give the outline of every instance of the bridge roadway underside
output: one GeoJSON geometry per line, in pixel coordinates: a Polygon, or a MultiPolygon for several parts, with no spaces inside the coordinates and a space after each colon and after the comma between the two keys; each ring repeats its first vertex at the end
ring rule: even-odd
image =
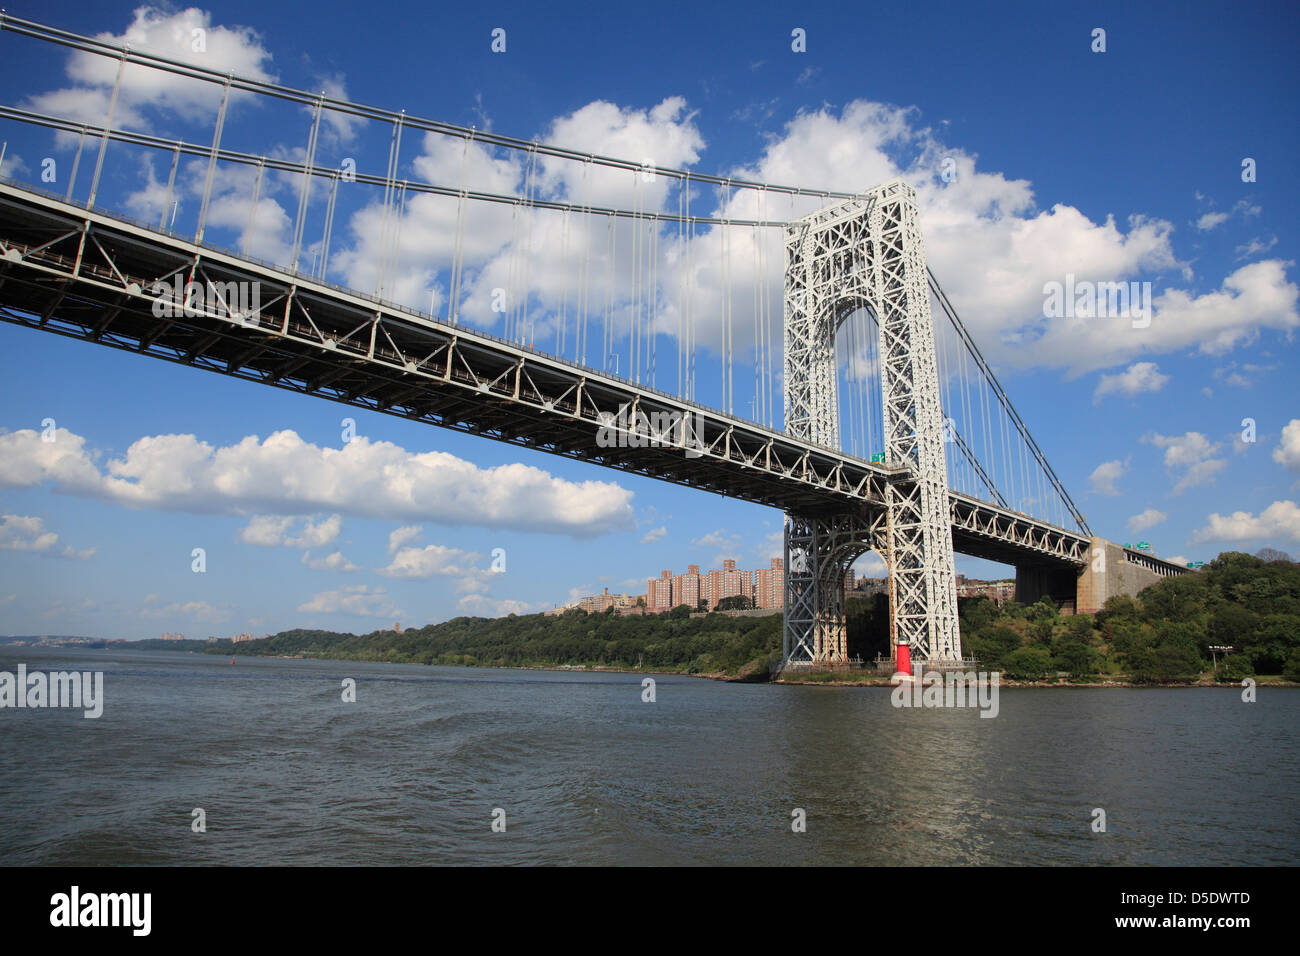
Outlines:
{"type": "MultiPolygon", "coordinates": [[[[0,320],[440,426],[807,515],[880,515],[888,482],[909,482],[905,469],[869,463],[518,345],[218,250],[8,184],[0,183],[0,320]],[[155,281],[174,282],[177,276],[206,288],[227,283],[257,284],[260,310],[240,309],[224,302],[196,313],[159,314],[155,281]],[[661,434],[657,443],[620,422],[600,440],[601,424],[616,418],[620,408],[693,420],[691,449],[677,436],[661,434]]],[[[954,492],[950,497],[955,551],[1021,567],[1045,565],[1074,575],[1087,564],[1088,537],[954,492]]]]}

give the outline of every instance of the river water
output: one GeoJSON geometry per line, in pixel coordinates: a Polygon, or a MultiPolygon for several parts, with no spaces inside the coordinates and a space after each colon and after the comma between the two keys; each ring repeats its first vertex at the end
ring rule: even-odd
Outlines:
{"type": "Polygon", "coordinates": [[[476,669],[226,657],[168,652],[29,648],[0,645],[0,671],[88,669],[104,673],[104,711],[97,720],[68,709],[0,709],[0,864],[758,864],[767,865],[1014,864],[1299,864],[1300,689],[1262,689],[1249,705],[1236,689],[1001,689],[997,718],[980,718],[977,709],[895,709],[888,689],[728,684],[656,674],[655,702],[643,702],[642,675],[476,669]],[[356,702],[343,702],[342,679],[356,680],[356,702]],[[206,816],[206,833],[191,830],[194,808],[206,816]],[[806,814],[806,832],[791,830],[796,807],[806,814]],[[1105,811],[1106,832],[1093,832],[1096,807],[1105,811]],[[505,831],[493,832],[494,809],[503,811],[505,831]]]}

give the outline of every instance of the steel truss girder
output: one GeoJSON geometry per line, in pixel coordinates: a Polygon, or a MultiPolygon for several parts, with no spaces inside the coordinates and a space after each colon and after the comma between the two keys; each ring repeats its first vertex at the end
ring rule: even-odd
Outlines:
{"type": "Polygon", "coordinates": [[[9,184],[0,184],[0,271],[6,280],[0,302],[6,321],[45,329],[187,364],[548,451],[784,509],[882,505],[888,480],[900,470],[863,461],[478,332],[282,271],[9,184]],[[155,316],[155,283],[179,279],[206,290],[199,309],[155,316]],[[259,283],[259,301],[231,300],[231,283],[259,283]],[[616,444],[604,448],[595,440],[603,428],[616,444]],[[691,428],[665,427],[664,422],[685,420],[691,428]],[[88,241],[94,256],[77,252],[88,241]]]}
{"type": "MultiPolygon", "coordinates": [[[[859,197],[816,212],[790,225],[786,235],[786,278],[784,318],[786,427],[790,435],[837,447],[839,438],[834,335],[842,316],[856,309],[868,308],[878,325],[886,463],[903,468],[911,480],[890,482],[886,493],[884,550],[890,581],[891,635],[924,661],[961,659],[945,448],[926,266],[913,189],[899,179],[868,190],[859,197]]],[[[828,654],[835,657],[834,630],[820,623],[821,607],[836,608],[843,578],[816,568],[808,574],[838,593],[798,594],[787,571],[787,641],[791,650],[823,646],[821,633],[831,634],[828,654]]],[[[816,530],[796,516],[786,521],[787,549],[816,555],[816,530]]]]}
{"type": "MultiPolygon", "coordinates": [[[[950,521],[955,535],[967,541],[986,541],[992,552],[979,555],[995,560],[1006,560],[996,552],[1009,549],[1022,558],[1034,554],[1080,567],[1088,562],[1091,539],[1078,534],[966,496],[950,493],[950,521]]],[[[965,553],[973,553],[980,546],[976,544],[964,547],[965,553]]]]}
{"type": "Polygon", "coordinates": [[[836,666],[849,663],[845,623],[843,582],[847,571],[862,554],[870,550],[884,551],[886,512],[882,508],[856,513],[825,516],[787,514],[785,522],[785,543],[786,595],[783,622],[783,655],[787,666],[812,665],[836,666]]]}
{"type": "MultiPolygon", "coordinates": [[[[822,445],[768,430],[613,377],[321,282],[313,282],[249,260],[9,184],[0,184],[0,320],[176,362],[201,368],[303,393],[316,382],[320,397],[773,506],[792,513],[825,515],[865,508],[873,515],[883,514],[888,484],[909,481],[905,467],[871,465],[822,445]],[[593,441],[599,414],[638,402],[640,410],[699,413],[702,455],[688,459],[679,448],[599,448],[593,441]],[[221,307],[199,316],[166,319],[152,316],[151,284],[177,276],[201,283],[261,281],[261,302],[247,314],[221,307]],[[79,255],[84,236],[94,233],[93,255],[79,255]],[[39,319],[60,295],[60,303],[42,327],[39,319]],[[215,332],[219,338],[207,348],[194,349],[215,332]]],[[[987,545],[1015,555],[1048,556],[1082,567],[1090,539],[986,502],[949,493],[952,528],[961,551],[984,556],[987,545]]],[[[646,439],[656,426],[615,427],[615,433],[646,439]]]]}

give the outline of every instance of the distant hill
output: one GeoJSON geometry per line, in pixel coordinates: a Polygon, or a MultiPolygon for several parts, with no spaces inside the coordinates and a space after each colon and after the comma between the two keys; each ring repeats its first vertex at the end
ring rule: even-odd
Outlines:
{"type": "Polygon", "coordinates": [[[435,665],[502,666],[513,667],[602,666],[688,673],[705,673],[762,678],[779,658],[781,623],[780,613],[759,617],[734,617],[719,613],[693,617],[685,606],[663,615],[620,616],[612,612],[589,614],[577,609],[558,615],[512,615],[502,618],[459,617],[440,624],[398,632],[386,630],[363,635],[301,629],[282,632],[268,638],[222,647],[205,646],[206,652],[244,656],[293,656],[364,661],[421,663],[435,665]]]}

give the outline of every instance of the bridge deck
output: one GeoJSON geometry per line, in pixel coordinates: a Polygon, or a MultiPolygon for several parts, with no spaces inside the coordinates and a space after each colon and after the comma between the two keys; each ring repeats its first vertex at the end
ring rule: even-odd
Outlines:
{"type": "MultiPolygon", "coordinates": [[[[563,361],[487,334],[176,236],[9,183],[0,183],[0,319],[18,324],[664,480],[786,510],[807,513],[880,512],[887,482],[911,482],[903,468],[875,465],[595,370],[563,361]],[[177,278],[217,292],[199,309],[159,313],[159,281],[174,285],[177,278]],[[259,302],[233,303],[227,283],[256,283],[259,302]],[[686,420],[692,428],[665,429],[665,424],[686,420]]],[[[1082,566],[1091,540],[1083,535],[955,492],[950,496],[955,550],[1014,565],[1031,559],[1082,566]]]]}

